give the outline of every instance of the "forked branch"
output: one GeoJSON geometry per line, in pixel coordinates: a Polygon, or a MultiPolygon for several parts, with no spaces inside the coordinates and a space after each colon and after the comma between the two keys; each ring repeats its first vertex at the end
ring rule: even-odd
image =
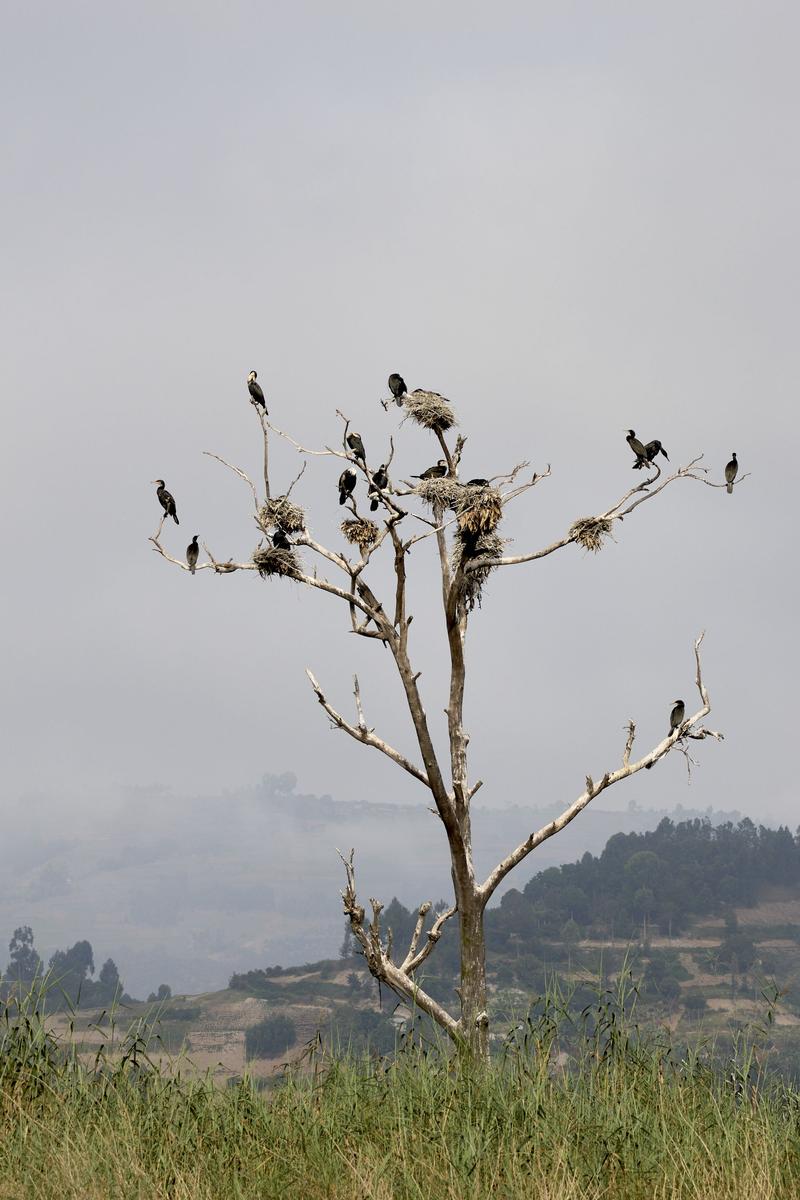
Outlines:
{"type": "Polygon", "coordinates": [[[382,939],[380,925],[381,904],[377,900],[371,899],[372,918],[368,921],[363,907],[357,901],[353,858],[355,853],[352,849],[347,858],[339,852],[346,874],[346,887],[342,892],[344,911],[349,920],[352,933],[360,947],[372,975],[389,986],[397,994],[411,1005],[423,1011],[445,1030],[454,1041],[459,1044],[464,1040],[458,1022],[436,1001],[419,986],[413,978],[412,973],[428,955],[438,939],[444,924],[456,910],[450,909],[440,915],[428,935],[428,942],[422,950],[415,953],[429,905],[421,907],[409,952],[401,965],[396,965],[391,958],[391,946],[382,939]]]}
{"type": "Polygon", "coordinates": [[[710,737],[721,741],[724,735],[699,724],[710,712],[710,700],[702,677],[700,647],[704,637],[702,632],[693,644],[696,663],[696,682],[702,705],[694,715],[686,719],[654,748],[636,762],[629,761],[636,729],[632,721],[628,726],[622,767],[617,770],[605,773],[599,783],[595,783],[591,776],[587,776],[585,790],[560,816],[529,836],[495,867],[479,889],[484,902],[488,901],[502,880],[539,845],[561,831],[579,815],[592,800],[609,787],[653,765],[668,754],[684,738],[704,739],[710,737]]]}

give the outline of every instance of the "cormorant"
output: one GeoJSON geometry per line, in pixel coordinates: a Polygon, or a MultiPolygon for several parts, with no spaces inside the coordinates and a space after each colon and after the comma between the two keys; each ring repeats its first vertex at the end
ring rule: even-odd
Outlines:
{"type": "Polygon", "coordinates": [[[397,373],[392,373],[388,379],[388,386],[393,397],[398,406],[402,406],[403,402],[403,398],[407,393],[407,388],[402,376],[397,373]]]}
{"type": "Polygon", "coordinates": [[[339,504],[343,505],[348,497],[352,495],[357,482],[357,475],[349,466],[341,474],[338,481],[339,497],[339,504]]]}
{"type": "Polygon", "coordinates": [[[347,444],[352,451],[355,458],[365,464],[365,452],[362,440],[360,434],[354,432],[348,435],[346,439],[347,444]]]}
{"type": "Polygon", "coordinates": [[[732,457],[725,467],[725,477],[727,485],[727,492],[732,495],[733,489],[733,483],[738,471],[738,462],[736,452],[732,452],[732,457]]]}
{"type": "Polygon", "coordinates": [[[411,478],[416,478],[422,480],[428,480],[445,477],[448,473],[448,467],[445,459],[440,459],[435,466],[431,466],[419,475],[412,475],[411,478]]]}
{"type": "Polygon", "coordinates": [[[176,524],[180,524],[177,517],[175,501],[173,497],[165,486],[164,480],[158,479],[153,482],[157,485],[157,497],[167,517],[172,516],[176,524]]]}
{"type": "Polygon", "coordinates": [[[637,437],[634,430],[628,430],[626,440],[632,452],[636,455],[637,461],[634,465],[640,467],[647,462],[647,452],[645,447],[637,437]]]}
{"type": "Polygon", "coordinates": [[[685,706],[684,701],[679,699],[674,701],[674,706],[671,712],[670,719],[670,734],[680,727],[684,721],[685,711],[685,706]]]}
{"type": "Polygon", "coordinates": [[[263,391],[261,387],[257,382],[257,372],[252,369],[247,378],[249,393],[253,402],[261,406],[264,410],[265,415],[268,415],[263,391]]]}
{"type": "Polygon", "coordinates": [[[489,480],[482,478],[475,478],[468,480],[464,486],[471,487],[471,486],[480,487],[485,487],[489,486],[489,480]]]}
{"type": "MultiPolygon", "coordinates": [[[[646,444],[644,448],[647,464],[652,463],[660,452],[669,462],[669,457],[661,442],[656,438],[646,444]]],[[[641,469],[644,463],[638,459],[633,465],[633,469],[641,469]]]]}
{"type": "Polygon", "coordinates": [[[389,482],[388,475],[386,469],[386,464],[381,464],[377,470],[372,476],[373,484],[369,491],[369,497],[371,501],[370,507],[371,511],[376,511],[379,503],[379,491],[387,487],[389,482]]]}
{"type": "Polygon", "coordinates": [[[186,551],[186,559],[191,574],[194,575],[199,554],[198,539],[199,535],[195,534],[191,542],[186,551]]]}
{"type": "Polygon", "coordinates": [[[272,536],[272,542],[274,547],[284,550],[291,550],[291,544],[283,528],[279,525],[272,536]]]}

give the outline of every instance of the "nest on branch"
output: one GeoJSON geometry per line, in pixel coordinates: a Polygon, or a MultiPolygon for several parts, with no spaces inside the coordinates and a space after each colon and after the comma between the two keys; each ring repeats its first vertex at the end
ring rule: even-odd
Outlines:
{"type": "Polygon", "coordinates": [[[379,536],[379,527],[371,520],[363,518],[361,519],[345,519],[340,526],[340,530],[348,542],[359,547],[362,553],[374,546],[379,536]]]}
{"type": "Polygon", "coordinates": [[[252,560],[262,578],[281,576],[296,578],[300,572],[300,563],[295,551],[269,546],[263,546],[256,549],[253,554],[252,560]]]}
{"type": "Polygon", "coordinates": [[[420,389],[416,389],[403,401],[409,417],[424,428],[443,433],[456,424],[455,414],[449,402],[440,394],[420,389]]]}
{"type": "MultiPolygon", "coordinates": [[[[455,536],[451,559],[454,576],[458,575],[460,569],[468,566],[469,562],[482,558],[500,558],[506,541],[494,532],[473,534],[459,529],[455,536]]],[[[471,611],[476,605],[481,606],[483,588],[495,567],[484,566],[474,570],[464,570],[461,580],[461,592],[462,600],[466,608],[471,611]]]]}
{"type": "Polygon", "coordinates": [[[458,512],[463,502],[464,488],[458,481],[447,477],[425,480],[420,480],[415,490],[422,500],[429,505],[436,512],[441,513],[446,509],[450,509],[454,512],[458,512]]]}
{"type": "Polygon", "coordinates": [[[500,522],[503,514],[503,505],[501,493],[491,486],[463,487],[461,502],[459,506],[458,525],[460,530],[468,535],[475,536],[492,533],[500,522]]]}
{"type": "Polygon", "coordinates": [[[272,528],[282,527],[287,533],[295,533],[306,529],[306,518],[304,510],[290,501],[286,496],[280,496],[266,501],[259,511],[258,516],[259,524],[266,531],[272,528]]]}
{"type": "Polygon", "coordinates": [[[603,518],[587,517],[579,519],[570,527],[569,534],[587,550],[596,553],[602,549],[606,538],[612,535],[612,524],[610,520],[603,518]]]}

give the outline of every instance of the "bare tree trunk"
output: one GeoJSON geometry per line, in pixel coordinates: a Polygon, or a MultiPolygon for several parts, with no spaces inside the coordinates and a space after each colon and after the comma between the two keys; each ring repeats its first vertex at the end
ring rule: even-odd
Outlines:
{"type": "Polygon", "coordinates": [[[488,1061],[489,1031],[489,1021],[487,1011],[484,920],[484,903],[472,888],[472,894],[459,902],[460,934],[460,975],[461,1027],[467,1051],[475,1058],[482,1061],[488,1061]]]}

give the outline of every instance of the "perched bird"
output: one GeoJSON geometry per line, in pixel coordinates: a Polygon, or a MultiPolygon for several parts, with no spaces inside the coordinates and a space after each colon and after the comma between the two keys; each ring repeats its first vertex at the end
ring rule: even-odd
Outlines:
{"type": "Polygon", "coordinates": [[[257,382],[257,372],[252,369],[247,378],[248,388],[252,401],[263,408],[265,415],[268,415],[263,391],[261,387],[257,382]]]}
{"type": "Polygon", "coordinates": [[[376,511],[379,503],[379,492],[388,486],[389,481],[386,469],[386,464],[381,464],[372,477],[372,486],[369,491],[369,497],[371,501],[370,507],[371,511],[376,511]]]}
{"type": "Polygon", "coordinates": [[[684,720],[685,712],[685,705],[683,700],[675,700],[674,705],[670,717],[670,733],[672,733],[681,726],[684,720]]]}
{"type": "Polygon", "coordinates": [[[738,462],[736,452],[733,451],[731,460],[727,464],[725,468],[725,477],[727,485],[727,492],[732,495],[733,489],[733,483],[738,471],[738,462]]]}
{"type": "Polygon", "coordinates": [[[352,495],[357,482],[357,474],[350,468],[346,468],[341,474],[338,481],[339,497],[339,504],[343,505],[347,499],[352,495]]]}
{"type": "Polygon", "coordinates": [[[637,461],[633,466],[640,467],[647,462],[647,455],[646,448],[637,437],[634,430],[628,430],[626,440],[632,452],[636,455],[637,461]]]}
{"type": "Polygon", "coordinates": [[[365,464],[365,452],[363,443],[360,434],[355,432],[348,435],[346,439],[347,444],[352,451],[355,458],[365,464]]]}
{"type": "MultiPolygon", "coordinates": [[[[647,464],[652,463],[660,452],[669,462],[669,457],[661,442],[657,438],[646,444],[644,448],[647,464]]],[[[640,469],[646,464],[638,458],[633,465],[633,469],[640,469]]]]}
{"type": "Polygon", "coordinates": [[[279,525],[272,536],[272,542],[274,547],[284,550],[291,550],[291,545],[284,529],[279,525]]]}
{"type": "Polygon", "coordinates": [[[448,467],[445,459],[439,459],[436,465],[430,467],[419,475],[412,475],[411,478],[416,478],[422,480],[428,480],[445,477],[448,473],[448,467]]]}
{"type": "Polygon", "coordinates": [[[176,505],[173,497],[170,492],[166,489],[164,480],[158,479],[152,482],[157,484],[157,497],[164,511],[166,517],[172,516],[176,524],[180,524],[176,512],[176,505]]]}
{"type": "Polygon", "coordinates": [[[194,575],[199,554],[198,539],[199,535],[195,534],[186,551],[186,560],[191,574],[194,575]]]}
{"type": "Polygon", "coordinates": [[[464,486],[469,487],[484,487],[489,486],[489,480],[482,478],[475,478],[468,480],[464,486]]]}
{"type": "Polygon", "coordinates": [[[398,406],[402,406],[403,402],[403,398],[407,393],[407,388],[402,376],[397,373],[392,373],[388,379],[388,386],[393,397],[398,406]]]}

